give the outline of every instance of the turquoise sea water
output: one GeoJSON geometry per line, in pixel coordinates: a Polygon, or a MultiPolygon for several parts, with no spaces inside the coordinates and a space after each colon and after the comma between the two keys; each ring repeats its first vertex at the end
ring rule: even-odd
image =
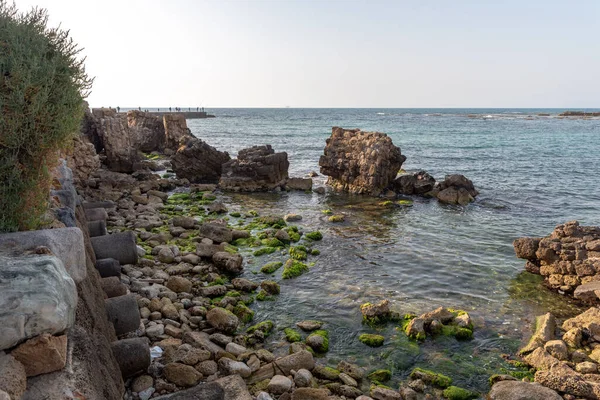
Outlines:
{"type": "MultiPolygon", "coordinates": [[[[233,208],[256,209],[260,214],[297,212],[305,217],[298,225],[307,230],[320,229],[326,238],[315,246],[321,251],[309,273],[295,279],[282,281],[282,294],[273,302],[254,303],[258,321],[271,318],[281,329],[305,318],[327,321],[331,349],[322,362],[334,365],[341,359],[351,359],[370,369],[384,367],[393,368],[395,381],[404,378],[413,366],[425,366],[447,373],[460,385],[483,392],[487,389],[487,376],[503,366],[500,354],[514,351],[531,328],[532,316],[549,310],[566,317],[578,309],[559,295],[545,290],[537,277],[522,273],[524,262],[515,258],[511,241],[520,236],[541,236],[549,234],[556,224],[575,219],[586,225],[600,225],[600,119],[560,119],[555,116],[562,110],[462,109],[210,109],[217,119],[187,120],[193,134],[233,156],[241,149],[252,145],[271,144],[275,150],[288,152],[291,176],[302,176],[318,169],[318,161],[333,126],[386,132],[407,158],[403,168],[409,172],[424,169],[440,180],[447,173],[462,173],[472,180],[480,193],[475,203],[465,207],[443,206],[432,200],[415,198],[414,207],[388,210],[378,206],[376,199],[335,194],[322,195],[301,193],[226,195],[233,208]],[[441,305],[467,310],[478,322],[474,340],[466,343],[442,337],[416,346],[395,329],[394,323],[377,329],[361,325],[360,304],[385,298],[392,300],[396,311],[422,313],[441,305]],[[386,344],[380,349],[370,349],[357,341],[359,333],[378,331],[386,337],[386,344]],[[336,225],[328,222],[323,209],[346,214],[346,222],[336,225]]],[[[255,258],[247,254],[246,278],[257,280],[266,278],[258,271],[265,262],[286,259],[277,253],[255,258]]],[[[282,353],[287,350],[278,331],[268,344],[282,353]]],[[[325,177],[315,177],[315,185],[323,184],[325,177]]]]}

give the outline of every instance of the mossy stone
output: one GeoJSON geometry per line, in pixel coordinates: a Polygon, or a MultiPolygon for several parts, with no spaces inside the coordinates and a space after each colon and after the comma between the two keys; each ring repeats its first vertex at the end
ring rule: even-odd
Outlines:
{"type": "Polygon", "coordinates": [[[391,371],[386,369],[378,369],[368,374],[368,376],[367,376],[371,381],[376,382],[385,382],[391,379],[391,371]]]}
{"type": "Polygon", "coordinates": [[[294,329],[292,328],[285,328],[284,331],[285,337],[286,335],[286,340],[291,343],[303,341],[300,333],[294,329]]]}
{"type": "Polygon", "coordinates": [[[289,279],[297,277],[308,271],[309,269],[307,265],[299,261],[291,259],[288,259],[285,264],[282,276],[283,279],[289,279]]]}
{"type": "Polygon", "coordinates": [[[383,336],[375,334],[361,334],[359,337],[359,341],[368,346],[373,347],[379,347],[383,345],[385,339],[383,336]]]}
{"type": "Polygon", "coordinates": [[[283,266],[283,263],[279,261],[275,261],[266,264],[261,268],[261,272],[267,274],[269,274],[273,273],[283,266]]]}
{"type": "Polygon", "coordinates": [[[444,398],[451,400],[469,400],[478,398],[479,396],[478,394],[468,390],[455,386],[450,386],[444,390],[442,394],[443,394],[444,398]]]}

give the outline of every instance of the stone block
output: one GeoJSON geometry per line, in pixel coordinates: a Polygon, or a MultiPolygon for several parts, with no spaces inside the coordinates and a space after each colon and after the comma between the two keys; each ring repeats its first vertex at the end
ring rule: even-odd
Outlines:
{"type": "Polygon", "coordinates": [[[67,335],[57,336],[53,336],[49,334],[43,334],[21,344],[14,350],[10,353],[13,357],[23,364],[27,377],[35,376],[52,372],[65,368],[67,355],[67,335]]]}

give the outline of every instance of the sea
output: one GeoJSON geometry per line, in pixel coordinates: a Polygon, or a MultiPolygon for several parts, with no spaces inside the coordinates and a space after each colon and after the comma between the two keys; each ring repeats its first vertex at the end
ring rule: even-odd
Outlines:
{"type": "Polygon", "coordinates": [[[285,261],[287,256],[279,252],[258,257],[246,252],[244,277],[254,280],[273,279],[281,284],[281,293],[274,301],[254,302],[255,322],[269,319],[275,323],[275,331],[267,340],[266,347],[283,356],[288,350],[282,330],[304,319],[321,320],[329,334],[330,349],[318,362],[335,367],[340,360],[356,362],[368,371],[380,368],[392,370],[391,387],[405,379],[414,367],[425,367],[450,376],[455,384],[484,394],[489,388],[488,377],[495,373],[514,372],[515,367],[505,360],[514,354],[532,332],[535,316],[551,311],[559,318],[570,317],[583,309],[579,305],[543,286],[541,277],[524,272],[524,261],[516,258],[511,242],[521,236],[547,236],[556,225],[575,219],[583,225],[600,225],[600,118],[560,118],[562,109],[282,109],[209,109],[217,118],[187,120],[192,134],[234,157],[240,149],[269,143],[275,151],[288,153],[290,176],[303,177],[315,170],[314,186],[325,186],[326,177],[320,174],[318,163],[333,126],[387,133],[407,158],[402,167],[407,172],[425,170],[440,181],[448,174],[462,174],[470,178],[481,194],[467,207],[443,205],[434,200],[414,197],[412,207],[387,208],[380,205],[382,199],[328,192],[324,195],[301,192],[221,195],[232,211],[253,209],[262,215],[296,213],[304,217],[297,225],[306,232],[319,229],[325,238],[314,245],[321,255],[309,257],[310,271],[295,279],[281,280],[281,269],[270,278],[259,272],[261,266],[270,261],[285,261]],[[475,324],[474,340],[460,341],[450,337],[429,338],[421,344],[408,340],[396,322],[374,327],[361,323],[360,304],[390,299],[393,311],[420,314],[441,306],[468,311],[475,324]],[[372,349],[357,341],[360,333],[379,333],[385,337],[384,346],[372,349]],[[346,215],[344,223],[329,223],[327,212],[346,215]]]}

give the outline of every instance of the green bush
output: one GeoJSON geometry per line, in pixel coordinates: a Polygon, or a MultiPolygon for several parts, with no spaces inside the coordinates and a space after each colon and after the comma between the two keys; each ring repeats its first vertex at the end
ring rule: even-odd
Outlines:
{"type": "Polygon", "coordinates": [[[0,232],[34,229],[41,225],[41,218],[48,208],[49,191],[50,187],[49,170],[56,166],[59,151],[67,147],[74,135],[78,132],[83,114],[85,98],[92,82],[85,72],[83,59],[79,57],[80,50],[69,36],[70,32],[47,27],[48,15],[46,10],[36,8],[21,14],[13,4],[0,0],[0,182],[0,232]]]}

